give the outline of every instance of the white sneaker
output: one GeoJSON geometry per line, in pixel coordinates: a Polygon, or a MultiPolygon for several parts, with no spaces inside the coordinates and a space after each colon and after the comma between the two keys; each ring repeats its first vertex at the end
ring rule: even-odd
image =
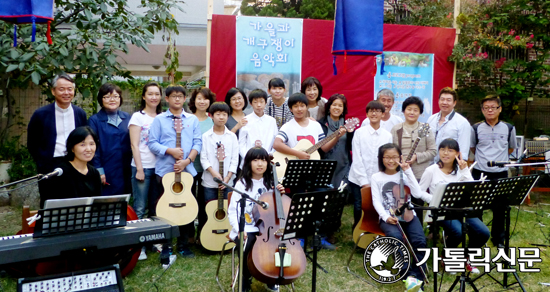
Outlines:
{"type": "Polygon", "coordinates": [[[175,261],[177,258],[177,256],[175,255],[170,255],[170,257],[169,264],[163,264],[162,266],[164,270],[168,269],[175,261]]]}
{"type": "Polygon", "coordinates": [[[161,244],[153,244],[153,251],[155,251],[155,250],[159,253],[163,252],[162,251],[162,249],[163,245],[161,244]]]}
{"type": "Polygon", "coordinates": [[[147,259],[146,250],[145,246],[143,246],[141,250],[140,255],[138,259],[138,260],[142,261],[140,260],[145,260],[147,259]]]}
{"type": "Polygon", "coordinates": [[[480,274],[480,272],[478,268],[476,267],[471,266],[468,261],[468,263],[466,263],[466,271],[469,272],[473,273],[474,274],[480,274]]]}
{"type": "Polygon", "coordinates": [[[413,277],[414,276],[410,276],[405,280],[402,281],[405,283],[406,292],[422,292],[421,288],[422,286],[423,281],[421,281],[413,277]]]}

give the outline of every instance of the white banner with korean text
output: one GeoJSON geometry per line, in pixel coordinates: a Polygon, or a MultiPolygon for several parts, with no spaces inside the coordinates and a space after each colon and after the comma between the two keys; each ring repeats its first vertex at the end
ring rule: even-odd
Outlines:
{"type": "Polygon", "coordinates": [[[390,52],[386,51],[381,55],[377,56],[377,73],[375,77],[374,92],[374,99],[377,99],[377,93],[383,89],[390,89],[394,94],[394,104],[390,114],[398,116],[404,119],[402,108],[403,101],[410,96],[417,96],[424,102],[424,109],[418,120],[425,123],[432,114],[433,106],[432,100],[433,100],[434,54],[422,54],[402,52],[390,52]],[[381,65],[383,55],[385,65],[383,74],[380,73],[382,69],[381,65]]]}
{"type": "Polygon", "coordinates": [[[299,19],[238,16],[236,23],[236,65],[237,87],[243,89],[247,95],[254,89],[268,90],[268,82],[273,78],[280,78],[285,82],[286,96],[300,91],[301,79],[301,64],[303,20],[299,19]]]}

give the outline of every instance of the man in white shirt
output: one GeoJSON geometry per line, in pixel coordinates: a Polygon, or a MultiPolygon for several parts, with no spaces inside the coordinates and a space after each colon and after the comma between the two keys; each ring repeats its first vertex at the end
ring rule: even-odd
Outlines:
{"type": "MultiPolygon", "coordinates": [[[[54,170],[63,159],[66,153],[66,140],[68,136],[75,128],[88,125],[85,110],[71,104],[74,97],[75,91],[75,82],[70,76],[63,74],[57,76],[53,79],[51,92],[55,98],[55,102],[37,109],[33,114],[29,122],[27,130],[27,146],[31,155],[37,166],[38,173],[45,174],[54,170]]],[[[39,192],[43,194],[51,193],[48,190],[49,185],[46,179],[39,183],[39,192]]],[[[41,197],[41,208],[47,198],[41,197]]]]}
{"type": "MultiPolygon", "coordinates": [[[[444,87],[439,94],[439,102],[440,112],[431,116],[430,117],[427,122],[435,136],[436,147],[438,149],[440,142],[450,137],[459,143],[461,158],[464,160],[468,160],[468,158],[470,147],[471,126],[467,119],[458,113],[454,111],[458,97],[456,91],[449,87],[444,87]]],[[[439,160],[439,156],[437,154],[434,159],[435,164],[439,160]]]]}
{"type": "Polygon", "coordinates": [[[267,93],[260,89],[255,89],[249,95],[249,101],[252,106],[254,111],[245,117],[248,121],[247,125],[240,129],[239,140],[239,150],[241,158],[241,168],[246,154],[249,149],[256,146],[257,144],[265,149],[269,153],[273,153],[273,145],[275,137],[277,134],[278,130],[276,122],[274,118],[264,113],[267,100],[267,93]]]}
{"type": "MultiPolygon", "coordinates": [[[[404,122],[402,118],[398,116],[390,114],[394,103],[394,93],[389,89],[381,89],[377,94],[377,101],[381,102],[385,106],[385,111],[380,121],[380,126],[384,129],[390,132],[394,125],[404,122]]],[[[362,122],[362,127],[369,125],[369,119],[368,117],[362,122]]]]}
{"type": "Polygon", "coordinates": [[[378,162],[378,151],[380,146],[388,143],[392,143],[392,136],[390,132],[381,127],[381,119],[386,109],[385,105],[378,101],[370,101],[366,108],[368,124],[355,131],[352,143],[352,151],[354,158],[350,169],[348,189],[354,198],[354,221],[352,231],[360,221],[362,212],[362,204],[361,189],[364,187],[369,187],[371,176],[379,171],[378,162]]]}

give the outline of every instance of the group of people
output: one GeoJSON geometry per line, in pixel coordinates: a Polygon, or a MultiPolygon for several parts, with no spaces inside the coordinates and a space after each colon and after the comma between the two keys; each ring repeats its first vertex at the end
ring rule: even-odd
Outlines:
{"type": "MultiPolygon", "coordinates": [[[[380,226],[387,236],[402,237],[396,226],[398,220],[389,212],[395,208],[391,188],[400,182],[399,170],[403,170],[405,185],[410,186],[414,204],[430,203],[435,187],[441,183],[472,180],[484,175],[490,179],[507,177],[507,168],[487,167],[488,160],[505,160],[516,146],[515,127],[499,120],[501,101],[497,96],[487,96],[480,105],[486,120],[471,126],[463,116],[454,111],[458,96],[452,88],[443,88],[438,96],[440,112],[430,116],[428,133],[420,133],[423,124],[417,120],[425,108],[420,98],[411,96],[401,105],[405,120],[390,113],[395,100],[392,90],[384,89],[377,93],[377,98],[366,105],[366,119],[358,130],[344,127],[348,104],[345,95],[335,94],[326,99],[322,97],[323,87],[318,79],[309,76],[302,82],[301,91],[286,98],[285,82],[277,77],[269,81],[268,92],[259,89],[254,90],[247,96],[240,88],[230,88],[223,102],[217,102],[215,93],[204,87],[193,91],[188,102],[190,113],[183,109],[189,95],[182,86],[170,86],[164,90],[153,81],[144,86],[139,110],[132,115],[120,110],[123,100],[121,88],[109,82],[100,87],[97,98],[101,110],[87,120],[85,112],[71,103],[75,93],[75,82],[69,75],[59,75],[53,79],[51,91],[56,101],[35,111],[28,125],[28,147],[40,173],[47,173],[58,167],[63,168],[63,175],[39,184],[42,207],[47,199],[82,197],[132,193],[134,210],[139,218],[156,215],[156,203],[163,193],[162,178],[169,172],[187,172],[194,177],[193,193],[199,202],[198,231],[192,223],[180,227],[180,236],[177,241],[177,252],[184,257],[195,256],[189,247],[206,221],[204,205],[215,198],[221,188],[226,198],[229,189],[215,182],[214,177],[255,198],[276,187],[284,193],[284,188],[273,181],[269,155],[276,151],[302,159],[310,159],[310,154],[293,148],[304,138],[315,144],[334,133],[336,137],[319,147],[322,159],[337,160],[337,166],[331,185],[337,187],[345,182],[354,201],[354,226],[361,222],[361,188],[370,187],[374,206],[380,218],[380,226]],[[220,173],[217,150],[220,143],[224,145],[223,173],[220,173]],[[174,119],[181,120],[181,145],[176,147],[177,134],[174,128],[174,119]],[[470,147],[475,156],[476,163],[471,175],[467,163],[470,147]],[[169,108],[163,112],[161,102],[163,97],[169,108]]],[[[421,215],[401,224],[415,249],[426,246],[421,215]]],[[[469,247],[481,247],[489,238],[489,230],[479,218],[469,218],[469,247]]],[[[246,253],[258,233],[256,208],[251,204],[246,206],[246,253]]],[[[495,207],[491,237],[496,247],[504,241],[504,205],[495,207]]],[[[458,220],[448,220],[442,223],[448,237],[448,247],[459,246],[462,226],[458,220]]],[[[238,241],[238,193],[230,199],[228,214],[231,227],[230,238],[238,241]]],[[[407,283],[408,287],[420,287],[422,277],[418,267],[412,266],[407,283]]],[[[335,237],[329,234],[323,241],[323,247],[334,249],[335,237]]],[[[243,288],[250,289],[248,276],[243,288]]],[[[140,258],[147,258],[143,249],[140,258]]],[[[419,259],[424,256],[415,250],[419,259]]]]}

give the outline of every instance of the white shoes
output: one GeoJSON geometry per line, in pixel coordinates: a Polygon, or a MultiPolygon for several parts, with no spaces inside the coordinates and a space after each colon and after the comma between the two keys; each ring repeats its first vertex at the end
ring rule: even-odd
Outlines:
{"type": "Polygon", "coordinates": [[[170,255],[169,262],[169,264],[163,264],[162,266],[165,271],[167,269],[176,261],[177,257],[176,255],[170,255]]]}
{"type": "Polygon", "coordinates": [[[138,259],[138,260],[142,261],[140,260],[145,260],[147,259],[146,250],[145,246],[143,246],[141,250],[140,255],[138,259]]]}

